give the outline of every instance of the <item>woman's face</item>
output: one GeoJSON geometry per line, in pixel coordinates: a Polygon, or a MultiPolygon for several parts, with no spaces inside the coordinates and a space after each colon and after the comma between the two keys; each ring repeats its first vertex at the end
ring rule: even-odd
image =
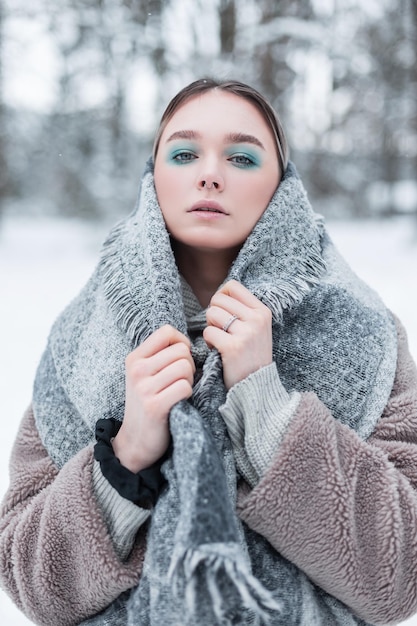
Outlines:
{"type": "Polygon", "coordinates": [[[280,174],[273,134],[254,105],[241,97],[219,90],[212,90],[189,100],[177,110],[166,126],[162,134],[155,162],[155,183],[158,200],[169,232],[178,243],[202,250],[224,250],[239,249],[265,210],[280,180],[280,174]]]}

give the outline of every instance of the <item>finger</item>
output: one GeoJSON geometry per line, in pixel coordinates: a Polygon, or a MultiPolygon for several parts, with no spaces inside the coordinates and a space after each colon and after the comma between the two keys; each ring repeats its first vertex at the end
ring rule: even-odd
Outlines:
{"type": "Polygon", "coordinates": [[[230,344],[231,339],[230,334],[225,332],[216,326],[207,326],[203,332],[203,337],[205,341],[210,349],[214,347],[223,355],[227,349],[230,344]]]}
{"type": "Polygon", "coordinates": [[[217,292],[212,298],[209,306],[207,310],[206,317],[213,316],[218,317],[221,310],[228,319],[231,315],[235,315],[240,319],[246,319],[251,313],[252,309],[243,304],[239,301],[232,297],[223,293],[217,292]]]}
{"type": "Polygon", "coordinates": [[[223,295],[228,296],[233,299],[250,308],[257,308],[262,304],[258,298],[252,294],[249,290],[236,280],[230,280],[216,293],[214,297],[218,295],[223,295]]]}
{"type": "Polygon", "coordinates": [[[244,319],[244,315],[241,317],[235,313],[231,313],[231,312],[219,307],[215,306],[207,308],[206,317],[208,325],[213,325],[223,330],[223,332],[231,330],[238,330],[237,326],[238,327],[242,319],[244,319]]]}
{"type": "Polygon", "coordinates": [[[132,353],[136,353],[145,358],[153,355],[159,352],[164,348],[177,343],[185,343],[190,349],[190,340],[182,333],[170,325],[164,325],[155,331],[139,346],[132,353]]]}
{"type": "Polygon", "coordinates": [[[160,394],[161,392],[180,380],[185,380],[190,385],[192,385],[194,376],[194,369],[186,358],[170,364],[150,379],[153,390],[155,394],[160,394]]]}
{"type": "Polygon", "coordinates": [[[148,375],[154,375],[168,366],[182,359],[188,360],[193,371],[195,371],[195,365],[189,348],[187,344],[180,342],[182,343],[176,343],[165,348],[150,357],[144,358],[147,361],[146,366],[148,375]]]}
{"type": "Polygon", "coordinates": [[[246,318],[251,315],[252,311],[264,306],[259,300],[244,287],[235,281],[232,281],[237,285],[237,289],[233,289],[233,296],[231,291],[229,294],[221,289],[212,296],[209,308],[216,306],[223,309],[231,314],[235,314],[242,319],[246,318]]]}
{"type": "Polygon", "coordinates": [[[158,403],[158,407],[163,410],[166,416],[168,415],[171,409],[177,402],[190,398],[192,394],[192,385],[187,382],[184,378],[176,381],[164,389],[156,396],[156,400],[158,403]]]}
{"type": "Polygon", "coordinates": [[[175,344],[164,349],[152,356],[146,358],[134,352],[129,355],[126,359],[126,368],[127,382],[132,385],[140,384],[142,389],[155,391],[154,378],[157,374],[178,363],[187,362],[190,370],[194,375],[195,367],[194,361],[188,347],[182,344],[175,344]]]}

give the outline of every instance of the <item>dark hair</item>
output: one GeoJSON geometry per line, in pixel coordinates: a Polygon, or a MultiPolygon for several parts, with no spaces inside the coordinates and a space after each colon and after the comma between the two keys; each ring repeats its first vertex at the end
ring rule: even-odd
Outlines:
{"type": "Polygon", "coordinates": [[[161,136],[166,126],[176,111],[191,98],[211,90],[218,89],[236,95],[245,99],[255,106],[262,116],[273,135],[280,167],[283,174],[287,167],[289,156],[289,152],[288,145],[282,125],[276,112],[262,94],[252,87],[244,83],[235,80],[221,81],[210,78],[203,78],[193,82],[182,89],[172,98],[165,110],[161,118],[160,123],[155,137],[153,153],[155,159],[159,146],[161,136]]]}

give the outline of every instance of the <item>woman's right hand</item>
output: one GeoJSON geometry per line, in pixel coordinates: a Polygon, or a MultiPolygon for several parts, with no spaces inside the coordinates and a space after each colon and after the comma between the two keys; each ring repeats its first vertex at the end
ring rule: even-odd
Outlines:
{"type": "Polygon", "coordinates": [[[136,473],[149,466],[161,458],[168,448],[170,441],[168,418],[171,409],[178,401],[191,397],[195,366],[190,350],[190,342],[187,337],[170,325],[165,325],[153,333],[137,348],[126,357],[126,391],[125,410],[123,423],[113,442],[114,451],[121,464],[136,473]]]}

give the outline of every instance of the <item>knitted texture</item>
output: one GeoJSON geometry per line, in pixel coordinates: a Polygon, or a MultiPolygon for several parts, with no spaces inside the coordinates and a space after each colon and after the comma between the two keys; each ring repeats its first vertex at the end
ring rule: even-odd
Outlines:
{"type": "Polygon", "coordinates": [[[219,410],[227,426],[228,432],[233,445],[234,453],[237,469],[249,485],[255,486],[270,464],[281,442],[290,421],[294,415],[300,400],[301,394],[297,392],[287,393],[280,380],[276,370],[276,364],[272,364],[262,368],[238,383],[229,390],[226,403],[219,410]]]}
{"type": "MultiPolygon", "coordinates": [[[[122,600],[87,624],[175,625],[266,624],[268,615],[272,624],[338,624],[346,626],[360,623],[341,603],[314,587],[296,567],[284,559],[260,536],[246,528],[236,516],[236,472],[232,447],[219,407],[225,403],[220,354],[210,350],[190,402],[181,402],[171,410],[170,423],[174,454],[162,467],[169,483],[153,511],[142,578],[138,588],[131,592],[127,606],[122,600]]],[[[320,219],[313,213],[294,167],[290,165],[271,202],[243,246],[228,276],[241,282],[271,309],[273,318],[273,356],[287,392],[313,390],[339,420],[353,428],[363,439],[370,435],[388,399],[393,383],[396,361],[396,334],[393,320],[377,296],[356,277],[336,253],[320,219]]],[[[133,214],[114,228],[104,246],[101,260],[87,286],[55,322],[35,380],[34,403],[36,422],[42,441],[58,467],[62,467],[78,450],[94,441],[94,422],[103,417],[124,418],[124,362],[126,355],[161,325],[169,323],[184,333],[188,333],[181,294],[181,282],[154,188],[151,160],[144,174],[138,204],[133,214]]]]}

